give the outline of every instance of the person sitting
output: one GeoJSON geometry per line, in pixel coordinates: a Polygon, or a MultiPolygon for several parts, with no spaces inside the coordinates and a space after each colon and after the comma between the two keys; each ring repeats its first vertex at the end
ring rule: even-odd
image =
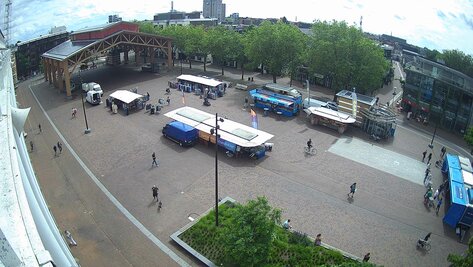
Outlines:
{"type": "Polygon", "coordinates": [[[322,240],[321,234],[319,234],[321,233],[317,234],[314,244],[316,246],[321,246],[322,240]]]}
{"type": "Polygon", "coordinates": [[[287,230],[292,228],[292,226],[290,224],[290,219],[289,219],[285,221],[282,226],[283,226],[283,228],[287,230]]]}

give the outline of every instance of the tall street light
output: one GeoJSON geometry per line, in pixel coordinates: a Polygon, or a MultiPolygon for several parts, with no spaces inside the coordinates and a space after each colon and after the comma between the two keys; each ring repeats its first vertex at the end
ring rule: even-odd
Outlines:
{"type": "MultiPolygon", "coordinates": [[[[85,105],[83,97],[83,92],[79,93],[81,94],[81,98],[83,110],[85,122],[86,128],[84,132],[86,134],[90,133],[91,131],[92,130],[88,127],[88,123],[86,114],[85,105]]],[[[82,84],[79,86],[82,86],[83,80],[82,82],[82,78],[79,72],[80,83],[82,84]]]]}
{"type": "Polygon", "coordinates": [[[216,220],[215,223],[217,227],[218,225],[218,201],[219,203],[218,196],[218,141],[219,137],[218,132],[219,127],[218,122],[224,122],[224,119],[220,118],[218,118],[218,113],[216,113],[215,120],[215,128],[212,128],[210,131],[213,136],[214,132],[216,137],[215,142],[215,216],[216,220]]]}
{"type": "Polygon", "coordinates": [[[434,132],[430,143],[428,146],[430,149],[433,149],[433,145],[434,139],[435,138],[438,125],[438,121],[435,126],[434,132]]]}
{"type": "Polygon", "coordinates": [[[85,105],[83,97],[83,93],[81,91],[81,97],[83,109],[85,122],[86,125],[85,134],[87,134],[91,132],[91,130],[88,126],[88,123],[86,114],[85,105]]]}
{"type": "Polygon", "coordinates": [[[397,93],[396,90],[397,92],[397,87],[394,87],[394,89],[392,95],[393,95],[391,105],[395,106],[394,105],[394,99],[397,93]]]}
{"type": "MultiPolygon", "coordinates": [[[[431,149],[433,149],[433,143],[436,136],[436,132],[438,127],[439,121],[437,121],[435,126],[434,131],[430,144],[427,146],[431,149]]],[[[443,92],[442,106],[442,108],[444,108],[447,95],[446,96],[446,92],[443,92]]]]}

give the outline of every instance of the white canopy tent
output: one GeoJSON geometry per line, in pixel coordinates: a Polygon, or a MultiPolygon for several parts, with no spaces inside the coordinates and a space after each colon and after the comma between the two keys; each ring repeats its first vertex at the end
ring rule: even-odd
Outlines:
{"type": "Polygon", "coordinates": [[[219,81],[214,79],[197,76],[184,74],[177,77],[178,82],[179,81],[186,81],[194,83],[196,83],[211,87],[216,87],[222,84],[223,83],[219,81]]]}
{"type": "Polygon", "coordinates": [[[145,97],[142,95],[138,94],[125,90],[118,90],[116,91],[110,95],[111,98],[116,99],[127,104],[128,104],[136,100],[145,97]]]}

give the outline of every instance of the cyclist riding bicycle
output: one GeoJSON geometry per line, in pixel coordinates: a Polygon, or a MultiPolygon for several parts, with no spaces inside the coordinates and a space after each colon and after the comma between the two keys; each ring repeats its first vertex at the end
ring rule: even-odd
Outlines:
{"type": "Polygon", "coordinates": [[[310,138],[307,142],[308,151],[311,151],[312,145],[312,141],[310,138]]]}
{"type": "Polygon", "coordinates": [[[430,238],[431,234],[431,232],[430,232],[423,238],[425,239],[419,239],[418,242],[418,246],[424,247],[428,242],[430,238]]]}

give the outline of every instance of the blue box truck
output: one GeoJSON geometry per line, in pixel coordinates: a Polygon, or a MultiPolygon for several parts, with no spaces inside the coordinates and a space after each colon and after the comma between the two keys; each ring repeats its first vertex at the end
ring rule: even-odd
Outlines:
{"type": "Polygon", "coordinates": [[[198,130],[184,123],[177,121],[172,121],[164,126],[162,132],[165,137],[177,143],[181,146],[193,146],[197,142],[198,138],[198,130]]]}

